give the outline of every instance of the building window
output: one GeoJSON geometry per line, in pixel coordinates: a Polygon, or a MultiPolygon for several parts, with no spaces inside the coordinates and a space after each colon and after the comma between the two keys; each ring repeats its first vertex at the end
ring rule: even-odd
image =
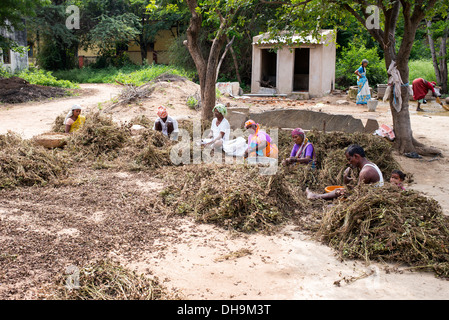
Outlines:
{"type": "Polygon", "coordinates": [[[2,50],[2,56],[4,65],[5,64],[9,64],[11,63],[11,59],[10,50],[8,49],[4,50],[2,50]]]}

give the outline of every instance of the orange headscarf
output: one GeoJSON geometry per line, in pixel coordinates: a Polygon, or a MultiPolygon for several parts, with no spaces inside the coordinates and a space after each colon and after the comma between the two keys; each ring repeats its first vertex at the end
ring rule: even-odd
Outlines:
{"type": "Polygon", "coordinates": [[[259,124],[258,124],[253,120],[249,120],[245,122],[245,128],[246,128],[251,125],[255,125],[256,127],[255,134],[253,135],[257,136],[257,132],[258,133],[260,128],[259,124]]]}
{"type": "Polygon", "coordinates": [[[157,110],[157,115],[161,118],[166,118],[168,114],[166,108],[163,106],[159,106],[157,110]]]}

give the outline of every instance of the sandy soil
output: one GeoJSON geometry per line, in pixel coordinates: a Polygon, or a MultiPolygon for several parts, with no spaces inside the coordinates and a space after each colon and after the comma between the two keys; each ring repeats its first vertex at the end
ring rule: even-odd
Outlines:
{"type": "Polygon", "coordinates": [[[54,99],[50,99],[43,101],[14,104],[0,104],[0,119],[2,120],[0,126],[0,134],[4,134],[9,130],[20,134],[27,139],[44,132],[49,132],[56,117],[69,111],[73,104],[78,104],[87,109],[94,110],[99,108],[103,103],[107,103],[119,94],[123,88],[117,85],[103,84],[81,84],[81,90],[77,90],[75,95],[69,97],[54,99]]]}
{"type": "MultiPolygon", "coordinates": [[[[50,282],[69,265],[79,266],[93,259],[104,257],[116,259],[132,269],[149,276],[159,277],[165,286],[187,299],[446,299],[449,295],[449,282],[437,278],[431,273],[411,272],[402,266],[377,263],[365,264],[359,261],[340,261],[331,249],[291,226],[274,235],[246,235],[227,231],[211,225],[199,225],[186,218],[168,217],[146,210],[163,187],[161,180],[150,173],[136,172],[119,172],[78,168],[71,174],[72,178],[57,187],[25,188],[0,193],[0,241],[3,245],[1,259],[8,261],[0,273],[0,299],[37,299],[41,285],[50,282]],[[80,208],[80,201],[86,204],[80,208]]],[[[449,175],[447,168],[449,145],[443,137],[449,126],[449,113],[445,113],[433,102],[425,106],[426,112],[415,113],[415,103],[411,102],[411,116],[414,133],[419,140],[441,149],[445,158],[425,158],[417,160],[396,155],[405,171],[413,173],[413,183],[407,187],[419,190],[439,201],[445,213],[449,215],[449,202],[445,190],[449,175]]],[[[106,85],[82,85],[86,92],[81,96],[36,103],[0,106],[0,135],[10,129],[20,133],[27,138],[49,130],[55,118],[70,107],[73,102],[87,106],[86,112],[108,104],[120,91],[122,87],[106,85]]],[[[325,112],[350,114],[363,120],[374,118],[380,123],[391,124],[391,115],[387,104],[380,103],[375,113],[351,103],[337,106],[336,100],[345,100],[346,96],[330,96],[326,98],[299,102],[284,100],[273,103],[268,99],[241,99],[221,98],[232,105],[246,105],[259,110],[278,108],[303,108],[325,112]]],[[[194,118],[200,115],[186,106],[185,99],[198,87],[190,83],[184,84],[170,83],[148,100],[132,106],[124,106],[110,111],[117,121],[128,120],[141,113],[154,119],[156,106],[169,103],[169,114],[178,118],[194,118]]]]}

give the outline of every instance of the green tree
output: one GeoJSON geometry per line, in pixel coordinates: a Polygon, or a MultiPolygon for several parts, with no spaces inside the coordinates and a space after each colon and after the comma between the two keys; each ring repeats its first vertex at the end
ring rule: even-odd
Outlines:
{"type": "Polygon", "coordinates": [[[353,72],[360,66],[361,60],[363,58],[368,60],[369,62],[367,70],[367,76],[369,84],[372,86],[379,84],[386,83],[388,77],[385,68],[385,64],[379,57],[376,46],[368,49],[362,39],[358,39],[358,41],[350,42],[342,50],[337,61],[336,68],[336,84],[348,88],[348,87],[356,84],[356,78],[353,72]]]}
{"type": "Polygon", "coordinates": [[[122,43],[126,44],[134,38],[139,32],[138,28],[139,22],[137,17],[131,13],[125,13],[119,15],[113,16],[101,15],[99,18],[99,22],[90,32],[90,39],[99,49],[99,53],[105,56],[112,56],[116,54],[118,48],[122,43]]]}
{"type": "MultiPolygon", "coordinates": [[[[186,11],[179,10],[178,6],[160,6],[156,4],[155,0],[130,0],[132,10],[136,16],[140,18],[139,29],[139,33],[134,37],[133,41],[139,45],[141,52],[142,64],[146,59],[147,53],[151,46],[154,42],[159,31],[164,30],[168,30],[172,31],[172,27],[175,26],[179,27],[179,23],[185,20],[186,11]]],[[[174,39],[178,37],[178,33],[176,30],[176,34],[173,34],[174,39]]]]}
{"type": "Polygon", "coordinates": [[[232,0],[223,2],[219,0],[206,0],[199,2],[196,0],[186,0],[187,7],[190,14],[189,26],[186,32],[186,39],[184,43],[193,59],[197,71],[200,84],[202,112],[202,119],[211,119],[213,116],[212,110],[216,101],[216,92],[215,88],[217,69],[223,47],[232,32],[239,32],[248,19],[240,13],[246,9],[251,8],[252,0],[232,0]],[[203,55],[205,51],[200,41],[202,28],[207,27],[211,27],[213,31],[208,38],[210,44],[207,56],[203,55]]]}
{"type": "Polygon", "coordinates": [[[58,3],[55,1],[54,3],[36,8],[36,16],[28,20],[29,29],[34,31],[34,39],[38,46],[37,55],[38,64],[43,68],[49,70],[69,69],[75,66],[77,54],[80,42],[77,30],[67,28],[66,21],[69,15],[66,11],[67,7],[72,2],[66,2],[58,3]]]}
{"type": "MultiPolygon", "coordinates": [[[[277,10],[278,18],[271,23],[271,32],[278,34],[285,30],[292,33],[308,34],[317,35],[319,30],[329,19],[344,20],[349,15],[356,18],[383,50],[385,61],[385,66],[387,70],[394,60],[403,83],[409,83],[409,70],[408,63],[418,27],[426,16],[432,14],[432,9],[437,9],[441,12],[448,12],[448,2],[444,0],[419,0],[415,1],[403,0],[383,0],[371,1],[359,0],[355,1],[337,0],[322,1],[312,0],[298,0],[280,1],[266,1],[267,4],[283,4],[281,8],[277,10]],[[399,22],[403,23],[403,30],[397,29],[399,22]]],[[[393,99],[390,99],[390,106],[396,138],[395,145],[400,152],[417,152],[423,154],[435,154],[441,151],[427,147],[415,140],[412,133],[409,110],[409,92],[407,86],[401,86],[401,96],[402,104],[398,111],[394,106],[393,99]]]]}
{"type": "MultiPolygon", "coordinates": [[[[25,27],[25,22],[27,17],[35,16],[35,9],[38,7],[49,3],[49,0],[2,0],[0,7],[0,29],[9,32],[16,30],[23,30],[25,27]]],[[[24,52],[24,48],[20,46],[13,40],[7,37],[0,32],[0,48],[9,50],[10,49],[17,52],[24,52]]]]}

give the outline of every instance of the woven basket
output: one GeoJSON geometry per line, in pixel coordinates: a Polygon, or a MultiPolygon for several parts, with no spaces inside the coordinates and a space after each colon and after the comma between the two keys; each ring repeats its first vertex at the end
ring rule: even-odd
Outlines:
{"type": "Polygon", "coordinates": [[[67,142],[68,134],[55,132],[51,132],[49,133],[45,133],[35,137],[34,140],[36,144],[41,145],[47,148],[56,148],[64,146],[67,142]]]}

